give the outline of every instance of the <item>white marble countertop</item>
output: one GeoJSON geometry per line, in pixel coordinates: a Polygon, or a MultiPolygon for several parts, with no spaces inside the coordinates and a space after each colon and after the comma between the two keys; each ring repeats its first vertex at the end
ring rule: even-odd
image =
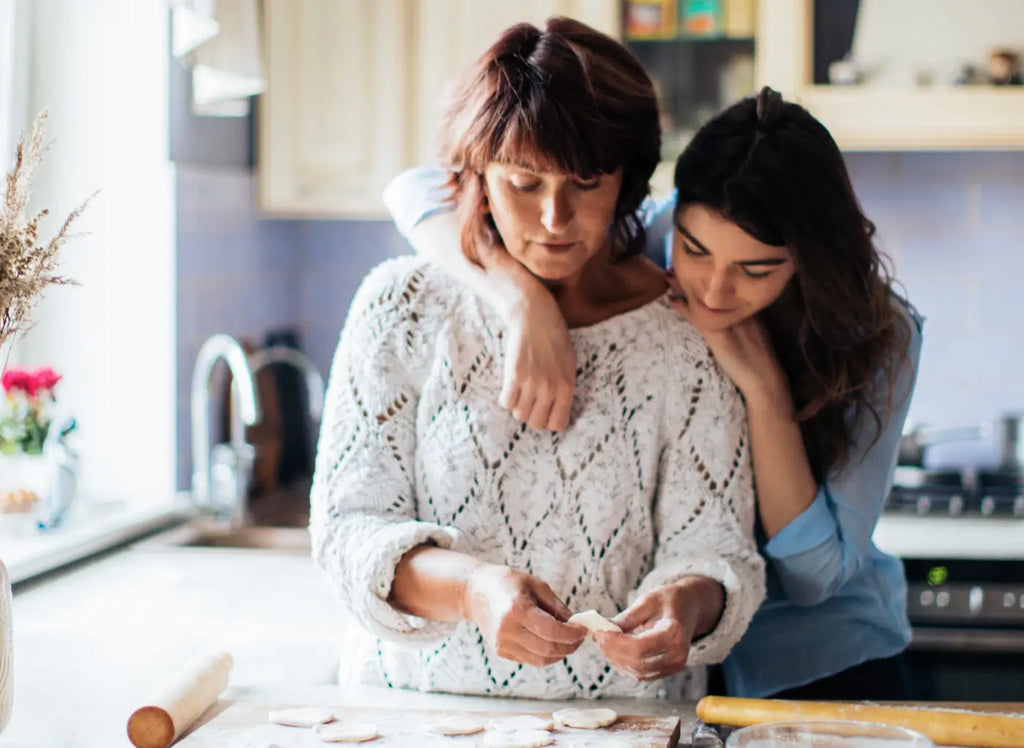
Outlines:
{"type": "Polygon", "coordinates": [[[12,721],[0,737],[3,748],[131,748],[126,733],[127,718],[173,672],[198,652],[228,650],[235,662],[230,681],[232,689],[277,689],[286,698],[293,687],[326,687],[337,681],[337,666],[347,619],[324,578],[308,556],[250,550],[163,548],[146,545],[117,551],[15,588],[13,607],[14,633],[14,701],[12,721]]]}
{"type": "MultiPolygon", "coordinates": [[[[228,687],[217,706],[203,720],[235,703],[382,705],[429,709],[450,707],[454,699],[462,709],[527,711],[538,707],[532,702],[481,697],[456,697],[338,684],[338,667],[344,642],[350,646],[353,636],[347,617],[324,577],[306,554],[215,548],[175,548],[144,541],[17,587],[14,596],[14,705],[12,721],[0,738],[3,748],[131,748],[125,731],[128,716],[185,661],[202,652],[228,650],[235,660],[228,687]]],[[[692,717],[692,705],[630,702],[631,713],[692,717]]]]}
{"type": "Polygon", "coordinates": [[[134,503],[82,498],[73,505],[58,528],[43,531],[37,530],[35,517],[30,514],[0,514],[0,549],[13,584],[77,561],[160,528],[181,522],[195,515],[196,511],[185,492],[171,497],[159,497],[134,503]]]}

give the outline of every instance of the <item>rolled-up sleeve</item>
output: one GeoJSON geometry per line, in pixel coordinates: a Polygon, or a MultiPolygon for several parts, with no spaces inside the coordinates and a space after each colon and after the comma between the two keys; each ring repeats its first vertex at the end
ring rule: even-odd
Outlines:
{"type": "MultiPolygon", "coordinates": [[[[916,379],[922,339],[920,317],[894,300],[909,325],[911,333],[906,357],[902,357],[893,387],[892,411],[876,441],[877,430],[870,413],[864,413],[855,426],[853,447],[847,467],[821,485],[812,504],[765,544],[763,551],[779,577],[788,600],[798,605],[814,605],[828,599],[862,567],[885,500],[891,488],[898,452],[898,447],[916,379]]],[[[889,402],[889,385],[885,375],[879,375],[874,402],[879,413],[884,414],[889,402]]]]}
{"type": "Polygon", "coordinates": [[[447,184],[449,174],[446,170],[435,167],[416,167],[401,172],[386,186],[382,194],[382,201],[389,212],[400,234],[408,240],[412,229],[421,221],[435,214],[453,210],[453,206],[449,199],[447,184]]]}
{"type": "Polygon", "coordinates": [[[416,336],[410,332],[416,312],[409,305],[415,278],[395,278],[393,264],[376,269],[364,282],[353,303],[332,366],[311,491],[310,527],[314,560],[324,570],[337,594],[361,625],[378,636],[422,646],[447,637],[455,629],[452,623],[437,622],[403,613],[388,603],[396,566],[404,554],[419,545],[429,543],[449,549],[460,537],[455,529],[416,519],[414,463],[415,450],[417,390],[411,377],[410,346],[416,347],[416,336]]]}

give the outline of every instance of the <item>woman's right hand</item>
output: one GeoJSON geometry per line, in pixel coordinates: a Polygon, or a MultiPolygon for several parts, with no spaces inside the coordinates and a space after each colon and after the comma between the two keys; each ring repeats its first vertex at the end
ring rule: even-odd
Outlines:
{"type": "Polygon", "coordinates": [[[463,596],[463,617],[477,625],[485,639],[500,657],[529,665],[544,666],[557,662],[577,649],[587,636],[587,629],[579,625],[564,623],[572,613],[546,583],[524,572],[504,566],[487,564],[474,571],[467,580],[463,596]]]}
{"type": "Polygon", "coordinates": [[[576,374],[576,356],[567,325],[553,297],[543,286],[540,290],[522,294],[518,303],[513,305],[506,316],[508,338],[506,342],[504,375],[500,404],[512,413],[515,418],[535,429],[562,430],[568,427],[576,374]]]}

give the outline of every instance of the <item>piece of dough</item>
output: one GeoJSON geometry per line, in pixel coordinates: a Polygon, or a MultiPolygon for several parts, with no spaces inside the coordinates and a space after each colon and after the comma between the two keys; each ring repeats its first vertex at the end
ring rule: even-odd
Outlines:
{"type": "Polygon", "coordinates": [[[486,734],[481,743],[482,748],[541,748],[555,743],[555,738],[548,732],[544,730],[522,730],[518,731],[491,731],[486,734]]]}
{"type": "Polygon", "coordinates": [[[280,725],[309,728],[322,724],[331,722],[336,718],[330,709],[318,707],[308,707],[271,711],[268,716],[269,722],[280,725]]]}
{"type": "Polygon", "coordinates": [[[378,738],[380,734],[375,724],[367,722],[336,722],[318,725],[313,729],[320,742],[335,743],[356,743],[369,741],[378,738]]]}
{"type": "Polygon", "coordinates": [[[588,709],[576,708],[567,708],[553,712],[552,717],[559,724],[569,727],[588,729],[596,729],[606,727],[612,724],[619,718],[614,710],[607,708],[592,708],[588,709]]]}
{"type": "Polygon", "coordinates": [[[484,731],[484,725],[478,720],[465,716],[454,715],[431,720],[424,725],[424,731],[431,734],[446,736],[472,735],[484,731]]]}
{"type": "Polygon", "coordinates": [[[618,633],[622,633],[621,628],[617,625],[604,617],[594,609],[579,612],[571,616],[567,622],[573,624],[581,625],[587,628],[592,634],[599,631],[608,631],[618,633]]]}
{"type": "Polygon", "coordinates": [[[549,731],[553,729],[554,723],[552,719],[532,715],[524,714],[492,719],[487,725],[488,729],[508,732],[522,730],[540,730],[549,731]]]}

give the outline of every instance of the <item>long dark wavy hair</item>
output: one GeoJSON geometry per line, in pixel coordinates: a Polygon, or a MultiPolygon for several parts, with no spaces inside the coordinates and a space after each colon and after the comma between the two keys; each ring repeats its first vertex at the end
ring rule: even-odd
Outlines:
{"type": "Polygon", "coordinates": [[[494,223],[484,206],[483,171],[490,162],[518,164],[575,174],[587,178],[623,169],[622,183],[610,230],[613,240],[613,258],[624,258],[643,251],[646,231],[636,212],[649,191],[649,182],[660,157],[660,128],[658,106],[652,82],[635,56],[619,42],[571,18],[552,17],[542,30],[525,22],[511,27],[459,78],[442,111],[439,136],[441,164],[452,171],[449,183],[457,207],[463,252],[477,263],[476,243],[481,240],[491,244],[501,244],[494,223]]]}
{"type": "Polygon", "coordinates": [[[881,411],[873,402],[880,376],[887,378],[890,394],[909,341],[910,329],[894,305],[892,280],[887,261],[874,244],[875,226],[861,211],[841,152],[826,128],[802,107],[783,100],[776,91],[767,88],[727,108],[701,128],[677,161],[674,180],[678,195],[677,212],[694,202],[715,210],[763,243],[790,249],[797,272],[780,297],[760,314],[788,379],[812,470],[819,481],[848,464],[856,419],[866,411],[874,418],[876,441],[892,408],[892,396],[881,411]]]}

